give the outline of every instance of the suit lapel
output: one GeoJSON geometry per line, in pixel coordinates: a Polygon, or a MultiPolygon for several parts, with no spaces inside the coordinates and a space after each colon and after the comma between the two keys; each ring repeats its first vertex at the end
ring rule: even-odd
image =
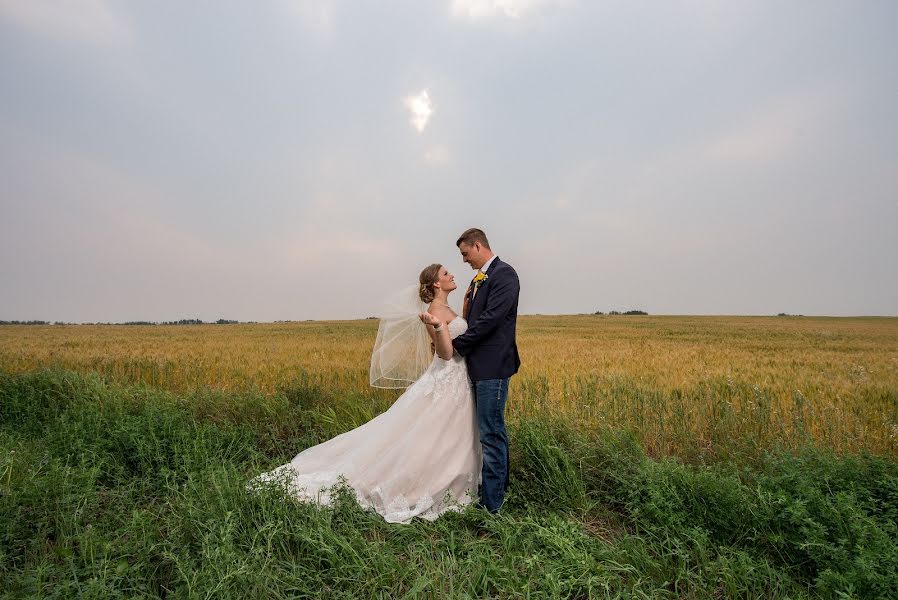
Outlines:
{"type": "MultiPolygon", "coordinates": [[[[490,273],[495,273],[495,268],[500,259],[497,255],[485,273],[488,277],[482,283],[476,294],[473,294],[473,289],[469,310],[468,309],[469,314],[475,312],[475,304],[478,308],[477,312],[479,313],[479,307],[482,300],[485,286],[489,285],[489,279],[490,273]],[[481,297],[481,301],[477,299],[481,297]]],[[[474,285],[473,278],[470,286],[474,285]]]]}

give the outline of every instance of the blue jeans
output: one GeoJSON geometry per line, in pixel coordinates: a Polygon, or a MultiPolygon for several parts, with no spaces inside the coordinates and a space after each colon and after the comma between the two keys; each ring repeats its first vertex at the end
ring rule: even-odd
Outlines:
{"type": "Polygon", "coordinates": [[[508,457],[508,439],[504,418],[504,410],[508,393],[509,379],[493,379],[474,382],[473,387],[478,418],[483,459],[481,491],[481,503],[492,513],[498,512],[502,504],[508,483],[509,464],[508,457]]]}

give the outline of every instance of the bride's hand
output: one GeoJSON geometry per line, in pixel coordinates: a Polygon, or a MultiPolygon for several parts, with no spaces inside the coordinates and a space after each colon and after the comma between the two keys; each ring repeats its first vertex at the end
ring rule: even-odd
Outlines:
{"type": "Polygon", "coordinates": [[[435,327],[442,325],[442,321],[436,317],[426,312],[422,312],[419,316],[422,322],[427,325],[431,325],[435,327]]]}

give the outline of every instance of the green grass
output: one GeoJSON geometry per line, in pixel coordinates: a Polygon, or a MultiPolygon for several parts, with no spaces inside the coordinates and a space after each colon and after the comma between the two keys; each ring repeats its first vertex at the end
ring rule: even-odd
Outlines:
{"type": "Polygon", "coordinates": [[[529,598],[888,597],[898,586],[898,466],[891,458],[868,455],[837,455],[814,446],[756,453],[749,461],[690,461],[651,458],[632,434],[613,428],[574,429],[568,422],[543,415],[511,422],[512,488],[501,517],[491,517],[472,509],[431,522],[397,527],[358,507],[346,492],[334,508],[322,509],[284,499],[274,491],[246,492],[247,480],[382,409],[369,396],[323,390],[300,380],[274,394],[201,391],[184,394],[110,383],[99,376],[47,370],[23,374],[0,374],[0,593],[1,597],[356,598],[529,598]]]}

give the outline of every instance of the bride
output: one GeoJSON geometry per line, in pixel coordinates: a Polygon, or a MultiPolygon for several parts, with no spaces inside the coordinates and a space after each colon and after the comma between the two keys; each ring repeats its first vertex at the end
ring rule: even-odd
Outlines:
{"type": "Polygon", "coordinates": [[[464,359],[453,351],[451,340],[466,331],[468,324],[449,307],[448,296],[457,286],[452,275],[440,264],[425,267],[419,278],[420,285],[411,287],[400,301],[400,308],[381,320],[371,364],[371,384],[378,387],[408,387],[388,410],[361,426],[301,452],[290,462],[258,477],[252,482],[282,484],[287,492],[298,499],[324,505],[331,504],[333,486],[344,482],[352,488],[359,504],[380,514],[390,523],[409,523],[415,516],[432,521],[448,510],[459,510],[475,500],[481,472],[482,458],[473,394],[464,359]],[[428,367],[431,341],[436,353],[428,367]],[[420,312],[428,302],[427,312],[420,312]]]}

